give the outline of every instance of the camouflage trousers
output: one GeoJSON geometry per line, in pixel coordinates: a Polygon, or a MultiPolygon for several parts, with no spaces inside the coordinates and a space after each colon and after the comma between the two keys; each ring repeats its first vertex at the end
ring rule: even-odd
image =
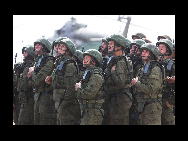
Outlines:
{"type": "Polygon", "coordinates": [[[25,98],[25,97],[20,99],[21,101],[21,105],[19,117],[18,122],[19,125],[33,125],[34,123],[34,94],[32,93],[28,96],[30,97],[25,98]]]}
{"type": "Polygon", "coordinates": [[[93,108],[87,108],[89,109],[84,109],[83,115],[81,119],[81,124],[79,125],[100,125],[102,124],[103,116],[101,111],[99,110],[101,109],[93,108]]]}
{"type": "Polygon", "coordinates": [[[143,111],[139,114],[138,120],[138,124],[141,125],[161,125],[161,119],[162,107],[159,101],[156,102],[149,104],[146,105],[145,103],[143,111]]]}
{"type": "Polygon", "coordinates": [[[13,102],[15,106],[15,109],[13,113],[13,118],[15,125],[18,125],[18,121],[20,110],[21,104],[18,97],[18,94],[16,94],[14,98],[14,101],[13,102]]]}
{"type": "Polygon", "coordinates": [[[166,106],[166,99],[163,99],[163,100],[162,104],[163,102],[162,108],[161,123],[163,125],[175,125],[175,119],[173,111],[173,105],[169,107],[166,106]]]}
{"type": "Polygon", "coordinates": [[[58,114],[57,112],[57,117],[58,125],[78,125],[78,123],[80,119],[80,114],[81,114],[79,105],[78,101],[74,98],[75,99],[67,100],[63,100],[59,106],[57,110],[58,114]]]}
{"type": "Polygon", "coordinates": [[[129,125],[129,110],[132,104],[132,102],[128,95],[126,94],[119,94],[110,98],[110,125],[129,125]]]}
{"type": "Polygon", "coordinates": [[[37,125],[55,125],[57,124],[57,120],[56,113],[54,113],[55,108],[55,104],[52,98],[52,94],[36,93],[35,92],[34,99],[34,124],[37,125]]]}

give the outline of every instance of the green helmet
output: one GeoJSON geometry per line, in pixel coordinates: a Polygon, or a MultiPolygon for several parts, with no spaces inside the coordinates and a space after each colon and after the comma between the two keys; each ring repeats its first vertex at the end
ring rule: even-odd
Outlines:
{"type": "Polygon", "coordinates": [[[83,57],[86,55],[88,55],[95,59],[97,61],[98,67],[101,67],[103,59],[101,54],[98,50],[94,49],[90,49],[88,50],[83,53],[83,57]]]}
{"type": "Polygon", "coordinates": [[[54,46],[56,46],[57,43],[63,39],[66,39],[68,37],[58,37],[54,42],[53,40],[52,46],[52,50],[54,46]]]}
{"type": "Polygon", "coordinates": [[[159,44],[165,44],[168,49],[166,50],[169,52],[168,56],[170,56],[172,54],[173,50],[173,46],[171,41],[167,39],[163,39],[159,40],[156,44],[156,46],[159,46],[159,44]]]}
{"type": "Polygon", "coordinates": [[[59,45],[60,44],[62,43],[65,44],[65,45],[70,52],[72,56],[75,54],[76,48],[74,43],[68,38],[65,38],[59,41],[59,45]]]}
{"type": "Polygon", "coordinates": [[[107,40],[108,42],[112,40],[113,41],[114,41],[122,46],[122,49],[123,51],[126,47],[127,46],[131,47],[130,46],[130,42],[131,44],[130,40],[126,39],[123,35],[117,34],[113,34],[109,36],[108,35],[107,40]]]}
{"type": "Polygon", "coordinates": [[[79,50],[76,50],[74,55],[82,64],[83,62],[83,52],[79,50]]]}
{"type": "MultiPolygon", "coordinates": [[[[52,46],[51,47],[51,43],[48,39],[42,38],[37,39],[34,43],[34,48],[36,44],[39,43],[43,45],[47,52],[48,53],[50,53],[51,48],[52,46]]],[[[35,47],[34,50],[35,52],[35,47]]]]}
{"type": "Polygon", "coordinates": [[[34,51],[33,52],[34,48],[33,45],[27,45],[22,48],[22,53],[23,55],[24,51],[28,53],[30,56],[35,57],[36,55],[34,51]]]}
{"type": "Polygon", "coordinates": [[[130,46],[135,45],[137,45],[139,49],[143,44],[147,43],[143,40],[141,39],[136,39],[132,41],[130,45],[130,46]]]}
{"type": "Polygon", "coordinates": [[[107,41],[108,37],[109,36],[104,36],[106,37],[102,38],[102,42],[104,42],[104,41],[108,43],[108,39],[107,41]]]}
{"type": "Polygon", "coordinates": [[[141,39],[143,38],[147,38],[146,37],[143,33],[135,33],[135,35],[132,35],[132,39],[135,37],[137,37],[141,39]]]}
{"type": "MultiPolygon", "coordinates": [[[[146,43],[142,45],[140,49],[140,53],[141,52],[144,50],[149,50],[150,52],[151,53],[154,55],[154,58],[151,59],[156,60],[158,60],[159,52],[158,48],[153,44],[151,43],[146,43]]],[[[152,56],[153,55],[151,55],[151,56],[152,56]]]]}
{"type": "Polygon", "coordinates": [[[157,40],[158,39],[159,42],[160,38],[161,38],[170,40],[172,43],[172,39],[167,35],[162,35],[164,36],[158,36],[157,40]]]}

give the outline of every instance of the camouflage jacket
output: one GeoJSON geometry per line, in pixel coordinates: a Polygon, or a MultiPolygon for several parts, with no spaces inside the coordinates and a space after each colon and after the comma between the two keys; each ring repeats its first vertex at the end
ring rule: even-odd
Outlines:
{"type": "Polygon", "coordinates": [[[65,95],[64,93],[63,99],[68,99],[75,98],[75,93],[76,93],[74,85],[75,85],[78,80],[78,77],[79,69],[76,62],[69,56],[62,56],[61,58],[57,58],[59,59],[55,62],[55,66],[57,66],[54,70],[52,74],[52,84],[53,88],[58,90],[59,89],[64,89],[65,91],[65,95]]]}
{"type": "Polygon", "coordinates": [[[40,88],[47,88],[51,87],[50,85],[45,82],[46,77],[51,75],[52,72],[54,68],[54,57],[49,55],[50,54],[45,53],[39,56],[35,59],[35,65],[34,63],[35,69],[32,73],[31,71],[32,86],[33,84],[33,86],[36,90],[40,88]]]}
{"type": "Polygon", "coordinates": [[[130,59],[128,63],[128,58],[126,62],[124,56],[122,55],[123,56],[114,57],[110,57],[107,63],[107,67],[104,72],[105,74],[105,86],[108,90],[109,87],[118,87],[118,89],[122,89],[124,88],[126,84],[130,84],[132,79],[132,76],[131,76],[133,72],[132,65],[132,63],[130,59]],[[111,71],[111,68],[116,64],[115,70],[111,71]]]}
{"type": "MultiPolygon", "coordinates": [[[[167,99],[168,101],[171,105],[175,103],[175,83],[170,84],[165,81],[164,80],[163,87],[163,99],[167,99]]],[[[172,77],[170,76],[175,76],[175,62],[172,60],[168,58],[160,62],[164,67],[165,69],[165,79],[167,76],[172,77]]]]}
{"type": "Polygon", "coordinates": [[[94,66],[92,66],[86,69],[84,74],[83,77],[81,85],[82,86],[77,88],[77,92],[78,96],[82,98],[83,99],[88,99],[86,100],[94,99],[98,99],[100,95],[102,84],[104,83],[104,79],[102,73],[102,69],[94,66]]]}
{"type": "Polygon", "coordinates": [[[151,62],[146,63],[141,70],[138,77],[139,82],[138,80],[135,85],[136,91],[137,91],[144,94],[144,95],[153,96],[151,95],[156,95],[160,94],[160,93],[162,89],[162,81],[163,83],[161,68],[156,64],[159,64],[154,61],[149,61],[151,62]]]}
{"type": "Polygon", "coordinates": [[[26,64],[24,66],[23,75],[20,76],[20,86],[23,90],[23,91],[27,92],[27,91],[31,90],[32,86],[30,84],[32,83],[29,83],[29,80],[27,75],[29,71],[29,68],[32,67],[33,67],[34,63],[34,61],[26,61],[22,64],[26,64]]]}

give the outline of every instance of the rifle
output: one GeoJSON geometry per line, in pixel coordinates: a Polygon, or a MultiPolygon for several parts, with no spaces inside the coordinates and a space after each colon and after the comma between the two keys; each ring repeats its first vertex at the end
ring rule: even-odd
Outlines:
{"type": "Polygon", "coordinates": [[[84,52],[84,46],[82,46],[82,52],[84,52]]]}

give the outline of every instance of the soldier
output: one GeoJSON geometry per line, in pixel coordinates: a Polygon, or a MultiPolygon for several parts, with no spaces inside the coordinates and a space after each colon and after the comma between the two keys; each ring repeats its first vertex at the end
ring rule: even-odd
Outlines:
{"type": "Polygon", "coordinates": [[[79,76],[78,82],[81,80],[84,73],[85,69],[83,66],[83,52],[79,51],[81,50],[76,50],[74,56],[73,57],[74,61],[76,61],[79,68],[79,73],[80,71],[79,76]]]}
{"type": "Polygon", "coordinates": [[[108,52],[114,55],[109,58],[109,59],[107,63],[107,67],[104,72],[105,74],[105,89],[107,92],[109,96],[110,117],[110,125],[125,125],[129,124],[129,110],[131,106],[132,103],[131,98],[132,100],[132,95],[130,92],[131,83],[133,70],[132,67],[132,62],[127,56],[123,55],[123,51],[128,43],[124,36],[119,34],[112,34],[112,35],[107,38],[107,39],[109,43],[108,48],[108,52]]]}
{"type": "Polygon", "coordinates": [[[53,92],[53,88],[48,84],[45,81],[46,76],[51,75],[52,72],[54,67],[54,57],[49,55],[50,51],[52,46],[49,40],[42,38],[44,39],[37,39],[34,43],[34,50],[36,55],[37,53],[37,59],[36,57],[34,66],[29,68],[28,77],[28,78],[32,80],[33,91],[35,92],[34,97],[34,124],[37,125],[55,125],[56,123],[56,113],[54,113],[55,105],[52,98],[53,92]]]}
{"type": "MultiPolygon", "coordinates": [[[[130,56],[132,61],[133,67],[133,78],[136,78],[138,75],[139,69],[143,67],[143,62],[141,57],[140,48],[142,45],[146,43],[144,40],[140,39],[135,39],[135,41],[134,39],[130,45],[131,47],[130,52],[130,56]]],[[[137,108],[137,104],[136,99],[135,91],[134,87],[131,87],[131,90],[133,97],[132,105],[129,111],[129,115],[130,113],[129,118],[130,116],[129,123],[132,125],[137,125],[137,121],[136,120],[134,116],[133,118],[133,115],[135,112],[137,108]]]]}
{"type": "Polygon", "coordinates": [[[107,36],[105,36],[102,40],[102,44],[100,45],[98,50],[102,55],[103,60],[102,65],[102,70],[104,71],[106,69],[106,65],[109,58],[108,54],[109,56],[108,51],[108,45],[107,36]]]}
{"type": "Polygon", "coordinates": [[[142,58],[144,62],[144,66],[141,70],[138,77],[132,79],[132,84],[136,89],[136,97],[138,105],[137,106],[137,110],[135,113],[137,116],[139,120],[139,124],[142,125],[160,125],[161,123],[161,118],[162,108],[159,100],[162,96],[160,92],[162,88],[162,75],[163,75],[161,71],[163,70],[157,60],[159,52],[157,47],[154,45],[150,43],[146,43],[141,46],[140,50],[142,53],[142,58]]]}
{"type": "Polygon", "coordinates": [[[81,107],[82,107],[81,112],[82,112],[81,117],[82,115],[81,121],[81,125],[101,125],[103,118],[103,114],[104,112],[102,108],[102,104],[104,101],[104,100],[101,94],[101,90],[104,80],[101,67],[102,61],[102,56],[99,51],[98,51],[94,49],[89,49],[83,53],[84,57],[83,63],[83,67],[87,68],[84,73],[83,78],[81,83],[76,83],[75,88],[76,91],[77,89],[78,98],[79,96],[82,100],[81,107]]]}
{"type": "Polygon", "coordinates": [[[33,45],[28,45],[22,48],[22,53],[24,58],[23,59],[23,73],[20,74],[20,83],[21,91],[19,95],[19,99],[21,104],[20,112],[18,122],[19,125],[33,125],[34,123],[34,95],[32,87],[30,84],[28,79],[27,76],[29,69],[30,66],[31,68],[34,64],[34,57],[36,56],[34,50],[33,52],[34,48],[33,45]]]}
{"type": "Polygon", "coordinates": [[[79,69],[76,62],[72,58],[76,50],[76,48],[73,42],[68,38],[64,38],[58,42],[58,51],[59,57],[60,59],[55,62],[55,68],[52,74],[52,78],[50,75],[46,79],[46,83],[51,84],[52,84],[53,88],[54,88],[53,93],[53,99],[55,102],[55,112],[57,113],[57,117],[58,125],[77,125],[80,118],[80,110],[78,102],[76,98],[76,92],[74,88],[75,83],[78,81],[78,77],[79,69]]]}
{"type": "Polygon", "coordinates": [[[163,103],[162,107],[161,124],[164,125],[174,125],[175,123],[174,124],[175,119],[173,113],[173,106],[170,105],[173,105],[175,102],[175,63],[170,59],[167,57],[170,56],[172,54],[173,50],[172,43],[170,40],[166,39],[161,39],[155,44],[158,46],[159,52],[159,63],[163,65],[165,69],[165,80],[163,86],[162,95],[163,93],[162,99],[162,103],[163,103]]]}
{"type": "Polygon", "coordinates": [[[138,39],[146,38],[146,36],[142,33],[135,33],[135,35],[132,35],[132,38],[133,40],[138,39]]]}
{"type": "Polygon", "coordinates": [[[23,67],[21,62],[17,62],[19,63],[14,64],[14,71],[13,69],[14,73],[14,76],[16,79],[14,83],[15,85],[14,84],[13,95],[13,105],[14,107],[13,118],[15,125],[18,125],[18,121],[20,110],[21,104],[19,100],[19,97],[18,96],[21,90],[20,89],[20,75],[23,71],[23,67]]]}

